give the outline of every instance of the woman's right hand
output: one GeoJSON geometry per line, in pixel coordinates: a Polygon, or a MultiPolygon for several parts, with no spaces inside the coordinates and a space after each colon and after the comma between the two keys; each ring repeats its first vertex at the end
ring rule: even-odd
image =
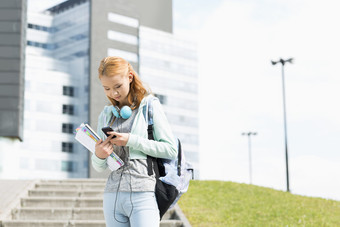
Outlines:
{"type": "Polygon", "coordinates": [[[104,140],[106,141],[98,140],[95,146],[95,154],[98,158],[105,159],[113,152],[113,146],[110,142],[110,139],[111,141],[113,135],[110,136],[106,138],[108,139],[104,140]]]}

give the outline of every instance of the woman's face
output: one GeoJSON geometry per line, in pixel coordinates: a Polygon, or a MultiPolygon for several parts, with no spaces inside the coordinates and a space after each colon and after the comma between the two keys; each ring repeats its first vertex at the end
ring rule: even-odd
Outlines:
{"type": "Polygon", "coordinates": [[[100,80],[102,84],[106,95],[111,98],[118,102],[121,106],[129,104],[128,103],[128,96],[130,87],[130,83],[132,82],[133,77],[130,73],[128,76],[124,75],[106,76],[101,76],[100,80]]]}

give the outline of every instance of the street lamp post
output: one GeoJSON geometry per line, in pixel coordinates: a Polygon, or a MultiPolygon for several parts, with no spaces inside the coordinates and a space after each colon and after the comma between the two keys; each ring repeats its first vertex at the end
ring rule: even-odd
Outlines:
{"type": "Polygon", "coordinates": [[[257,135],[257,132],[243,132],[242,135],[247,136],[248,136],[248,143],[249,159],[249,176],[250,184],[252,184],[252,167],[251,162],[252,164],[251,157],[251,136],[254,135],[254,136],[257,135]]]}
{"type": "Polygon", "coordinates": [[[284,60],[281,58],[280,60],[276,61],[271,61],[272,65],[276,65],[277,63],[281,63],[282,67],[282,84],[283,98],[283,102],[284,120],[284,127],[285,143],[285,147],[286,165],[286,174],[287,188],[287,192],[289,192],[290,191],[289,186],[289,177],[288,158],[288,149],[287,136],[286,111],[285,91],[285,87],[284,72],[284,66],[286,62],[291,63],[293,63],[293,58],[291,58],[284,60]]]}

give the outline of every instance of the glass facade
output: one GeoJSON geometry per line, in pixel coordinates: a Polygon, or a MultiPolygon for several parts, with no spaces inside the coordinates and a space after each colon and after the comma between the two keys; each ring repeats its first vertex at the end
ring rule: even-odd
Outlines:
{"type": "Polygon", "coordinates": [[[13,159],[13,145],[11,152],[7,154],[11,166],[17,170],[14,172],[6,171],[2,174],[9,178],[25,179],[36,178],[80,178],[88,176],[88,166],[83,164],[88,162],[88,151],[83,147],[75,142],[73,133],[78,124],[88,121],[88,105],[89,57],[89,1],[79,0],[70,0],[68,4],[62,3],[41,13],[28,12],[26,60],[24,126],[24,142],[16,146],[18,159],[13,159]]]}
{"type": "Polygon", "coordinates": [[[187,160],[194,165],[195,173],[195,179],[199,178],[199,117],[198,113],[199,109],[198,100],[198,75],[196,47],[192,42],[177,37],[170,33],[164,32],[146,27],[140,26],[139,33],[140,44],[139,48],[140,68],[140,75],[142,79],[151,89],[163,104],[166,114],[176,137],[180,139],[182,143],[182,147],[185,152],[187,160]]]}

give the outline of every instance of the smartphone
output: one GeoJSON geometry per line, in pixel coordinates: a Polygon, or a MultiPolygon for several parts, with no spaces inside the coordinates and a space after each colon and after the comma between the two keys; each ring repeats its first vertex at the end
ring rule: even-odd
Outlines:
{"type": "MultiPolygon", "coordinates": [[[[111,127],[107,126],[109,127],[103,127],[102,130],[107,137],[111,136],[109,135],[111,134],[107,134],[109,133],[107,132],[114,131],[111,127]]],[[[115,135],[111,138],[115,138],[116,136],[115,135]]]]}

